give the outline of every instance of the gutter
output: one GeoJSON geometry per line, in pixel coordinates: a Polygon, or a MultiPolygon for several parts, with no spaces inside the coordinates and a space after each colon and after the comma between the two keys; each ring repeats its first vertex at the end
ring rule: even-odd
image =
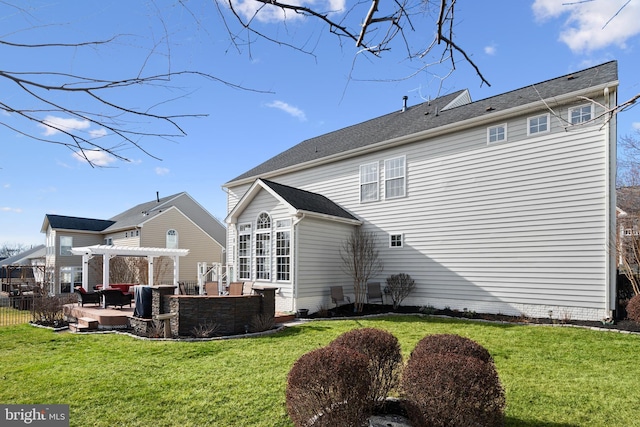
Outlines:
{"type": "Polygon", "coordinates": [[[543,99],[526,104],[452,123],[405,136],[383,141],[370,145],[339,153],[333,154],[323,158],[301,163],[234,181],[230,181],[222,185],[222,189],[245,184],[250,184],[258,178],[263,178],[267,179],[294,172],[374,152],[381,150],[421,141],[455,131],[460,131],[487,123],[492,123],[513,116],[524,114],[530,111],[536,111],[542,108],[550,108],[552,102],[554,106],[563,105],[577,100],[578,96],[600,95],[606,88],[616,88],[620,82],[616,80],[611,82],[568,93],[558,96],[547,98],[548,102],[543,99]]]}

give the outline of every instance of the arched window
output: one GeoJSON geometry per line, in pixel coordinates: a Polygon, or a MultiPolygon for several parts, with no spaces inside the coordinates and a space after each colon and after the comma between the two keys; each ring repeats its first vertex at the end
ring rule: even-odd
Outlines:
{"type": "Polygon", "coordinates": [[[167,231],[166,238],[166,248],[172,249],[177,248],[178,248],[178,234],[176,230],[172,229],[171,229],[167,231]]]}
{"type": "Polygon", "coordinates": [[[256,249],[255,254],[256,280],[270,280],[271,264],[271,218],[268,214],[263,212],[258,217],[256,223],[256,249]]]}

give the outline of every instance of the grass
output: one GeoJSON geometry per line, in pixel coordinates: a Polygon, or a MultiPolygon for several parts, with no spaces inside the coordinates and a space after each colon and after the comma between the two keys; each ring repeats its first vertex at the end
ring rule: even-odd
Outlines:
{"type": "Polygon", "coordinates": [[[390,331],[399,339],[405,359],[422,336],[435,333],[454,333],[474,339],[486,347],[494,357],[507,397],[507,426],[544,426],[551,427],[625,425],[637,425],[637,403],[640,399],[637,382],[640,377],[640,336],[573,328],[520,326],[405,316],[312,322],[289,328],[280,333],[254,338],[199,342],[144,341],[117,334],[84,335],[54,332],[25,325],[0,327],[0,402],[7,404],[70,403],[71,426],[201,426],[205,425],[244,426],[291,426],[285,407],[286,376],[291,366],[302,354],[327,344],[341,333],[357,327],[376,327],[390,331]]]}
{"type": "Polygon", "coordinates": [[[11,307],[0,307],[0,326],[11,325],[16,325],[29,322],[32,318],[31,311],[29,310],[18,310],[11,307]]]}

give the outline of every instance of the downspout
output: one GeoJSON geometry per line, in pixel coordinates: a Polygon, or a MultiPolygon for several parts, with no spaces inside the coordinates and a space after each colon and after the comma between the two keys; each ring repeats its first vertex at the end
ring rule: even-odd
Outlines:
{"type": "MultiPolygon", "coordinates": [[[[605,116],[605,134],[607,135],[608,147],[606,147],[607,163],[607,183],[605,191],[607,204],[606,209],[606,235],[607,255],[606,259],[607,287],[605,294],[605,305],[608,312],[608,318],[612,320],[615,307],[616,295],[617,291],[616,280],[617,279],[615,262],[616,256],[616,248],[615,239],[617,231],[616,217],[615,213],[616,207],[616,194],[615,189],[617,148],[616,133],[616,116],[614,112],[610,117],[605,116]]],[[[611,111],[612,99],[612,95],[616,103],[616,91],[607,87],[603,89],[604,103],[606,111],[611,111]]]]}
{"type": "Polygon", "coordinates": [[[305,213],[297,213],[297,219],[294,220],[292,226],[293,249],[294,263],[293,261],[292,284],[292,311],[297,311],[298,285],[297,281],[298,263],[299,256],[298,255],[298,239],[297,226],[305,217],[305,213]]]}

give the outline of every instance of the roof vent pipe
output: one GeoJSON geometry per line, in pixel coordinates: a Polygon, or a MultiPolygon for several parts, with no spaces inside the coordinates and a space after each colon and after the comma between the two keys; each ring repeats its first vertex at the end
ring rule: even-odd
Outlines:
{"type": "Polygon", "coordinates": [[[156,195],[157,203],[161,202],[160,201],[159,195],[159,191],[156,191],[156,195]]]}
{"type": "Polygon", "coordinates": [[[404,95],[406,96],[403,96],[403,103],[402,112],[405,112],[407,108],[407,104],[408,96],[404,95]]]}

